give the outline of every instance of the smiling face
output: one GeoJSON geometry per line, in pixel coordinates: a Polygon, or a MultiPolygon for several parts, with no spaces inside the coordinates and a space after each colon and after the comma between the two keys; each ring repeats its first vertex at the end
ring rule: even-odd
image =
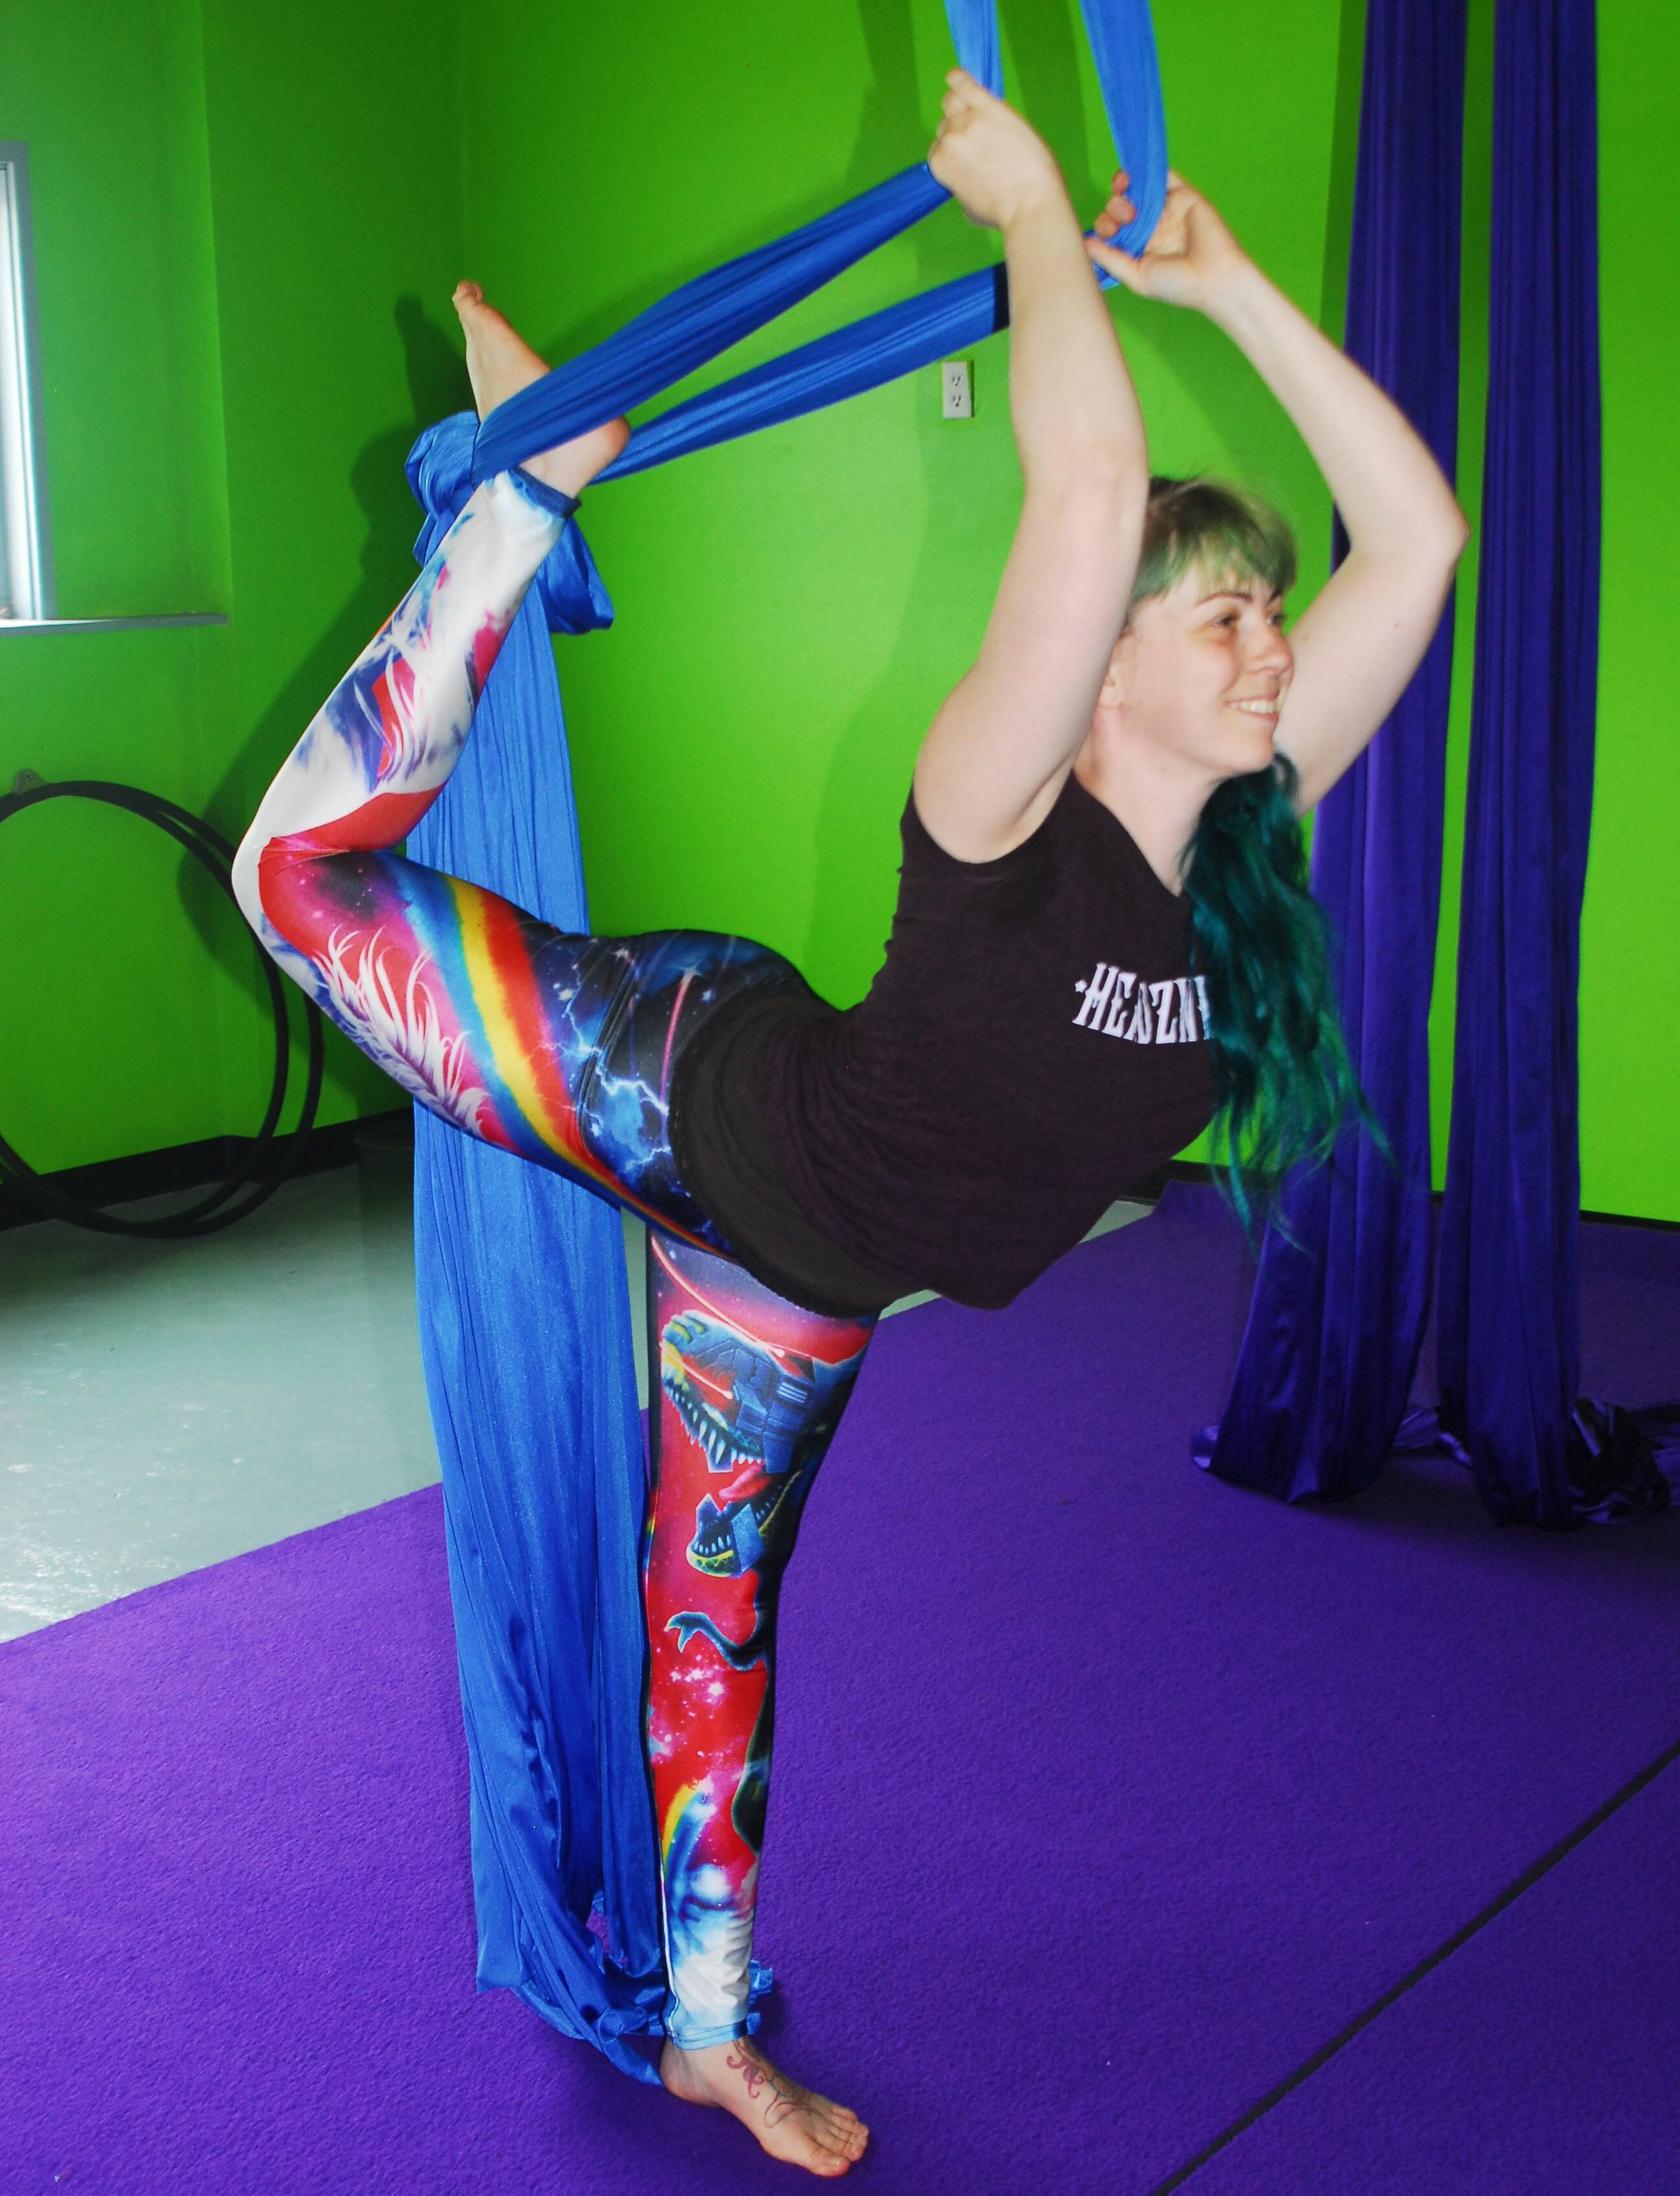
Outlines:
{"type": "Polygon", "coordinates": [[[1123,710],[1128,733],[1158,751],[1163,762],[1178,763],[1211,783],[1261,769],[1271,761],[1279,710],[1294,663],[1284,628],[1282,596],[1261,578],[1209,571],[1193,563],[1169,588],[1136,603],[1114,654],[1103,699],[1123,710]]]}

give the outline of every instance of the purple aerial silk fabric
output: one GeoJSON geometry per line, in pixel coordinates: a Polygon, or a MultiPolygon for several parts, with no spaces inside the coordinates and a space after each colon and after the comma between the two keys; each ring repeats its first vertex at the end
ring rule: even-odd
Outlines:
{"type": "Polygon", "coordinates": [[[1497,24],[1489,388],[1475,674],[1459,955],[1455,1089],[1440,1238],[1439,1355],[1442,1424],[1462,1447],[1486,1505],[1496,1519],[1557,1528],[1661,1507],[1670,1492],[1644,1442],[1619,1439],[1615,1420],[1575,1424],[1579,1374],[1578,1038],[1579,927],[1591,823],[1597,667],[1601,521],[1594,0],[1499,0],[1497,24]]]}
{"type": "MultiPolygon", "coordinates": [[[[1429,1006],[1435,950],[1452,635],[1450,604],[1422,667],[1373,744],[1318,809],[1312,878],[1336,943],[1336,993],[1352,1058],[1392,1152],[1392,1164],[1367,1135],[1346,1136],[1332,1165],[1298,1170],[1284,1193],[1283,1224],[1268,1230],[1238,1367],[1217,1434],[1195,1444],[1196,1459],[1219,1477],[1290,1500],[1350,1494],[1376,1477],[1405,1411],[1428,1310],[1430,1263],[1429,1006]]],[[[1346,349],[1407,413],[1451,479],[1457,456],[1461,171],[1466,0],[1371,0],[1367,19],[1346,349]]],[[[1337,523],[1336,560],[1347,548],[1337,523]]]]}

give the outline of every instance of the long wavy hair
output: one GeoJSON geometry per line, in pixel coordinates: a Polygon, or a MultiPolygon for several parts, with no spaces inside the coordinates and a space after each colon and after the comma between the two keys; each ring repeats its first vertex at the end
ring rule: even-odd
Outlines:
{"type": "MultiPolygon", "coordinates": [[[[1308,889],[1306,846],[1296,805],[1297,772],[1281,754],[1266,769],[1225,779],[1207,800],[1181,863],[1192,917],[1192,965],[1204,980],[1218,1104],[1210,1133],[1215,1175],[1251,1236],[1273,1211],[1283,1178],[1296,1164],[1326,1159],[1344,1126],[1359,1118],[1374,1126],[1348,1055],[1332,991],[1325,920],[1308,889]]],[[[1256,581],[1282,596],[1296,578],[1296,546],[1287,523],[1258,497],[1213,480],[1152,478],[1141,559],[1130,606],[1168,592],[1193,567],[1213,581],[1256,581]]]]}

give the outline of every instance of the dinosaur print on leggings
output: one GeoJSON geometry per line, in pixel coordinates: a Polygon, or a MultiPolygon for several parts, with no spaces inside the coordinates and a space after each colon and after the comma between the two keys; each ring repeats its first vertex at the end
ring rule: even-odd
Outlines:
{"type": "Polygon", "coordinates": [[[753,1915],[767,1800],[774,1719],[773,1638],[780,1586],[816,1473],[856,1378],[873,1322],[840,1320],[800,1310],[725,1262],[671,1240],[649,1245],[660,1355],[660,1389],[652,1429],[657,1484],[644,1579],[652,1666],[647,1731],[664,1874],[667,1962],[682,2019],[678,2039],[707,2031],[711,2010],[740,2003],[748,1990],[753,1915]]]}

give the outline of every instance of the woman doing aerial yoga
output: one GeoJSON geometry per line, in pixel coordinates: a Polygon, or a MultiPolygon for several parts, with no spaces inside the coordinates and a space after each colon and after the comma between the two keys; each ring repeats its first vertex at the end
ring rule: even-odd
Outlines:
{"type": "MultiPolygon", "coordinates": [[[[1137,262],[1105,243],[1132,214],[1123,177],[1088,242],[1048,151],[1019,116],[956,71],[929,165],[973,219],[1002,232],[1011,301],[1011,408],[1024,480],[1022,512],[978,662],[938,713],[915,762],[898,909],[886,962],[864,1003],[837,1012],[767,947],[705,932],[580,938],[392,851],[444,788],[502,638],[585,487],[628,438],[615,419],[478,487],[411,592],[332,696],[277,777],[238,853],[240,904],[273,955],[403,1088],[454,1125],[626,1205],[649,1222],[652,1483],[644,1580],[649,1647],[645,1731],[661,1858],[668,1994],[660,2075],[677,2095],[730,2110],[772,2153],[832,2176],[862,2156],[868,2132],[856,2115],[785,2078],[748,2038],[749,1957],[770,1766],[776,1594],[804,1504],[882,1307],[916,1287],[998,1307],[1076,1243],[1113,1199],[1215,1119],[1238,1200],[1253,1206],[1295,1159],[1325,1152],[1360,1102],[1331,1008],[1322,938],[1305,885],[1298,818],[1354,760],[1408,682],[1436,624],[1466,529],[1445,480],[1397,410],[1254,268],[1208,203],[1175,178],[1151,246],[1137,262]],[[1136,292],[1205,311],[1244,351],[1298,426],[1328,481],[1353,546],[1289,639],[1281,623],[1294,553],[1283,523],[1251,498],[1207,481],[1151,481],[1141,417],[1092,260],[1136,292]]],[[[547,370],[471,284],[456,292],[481,415],[547,370]]]]}

